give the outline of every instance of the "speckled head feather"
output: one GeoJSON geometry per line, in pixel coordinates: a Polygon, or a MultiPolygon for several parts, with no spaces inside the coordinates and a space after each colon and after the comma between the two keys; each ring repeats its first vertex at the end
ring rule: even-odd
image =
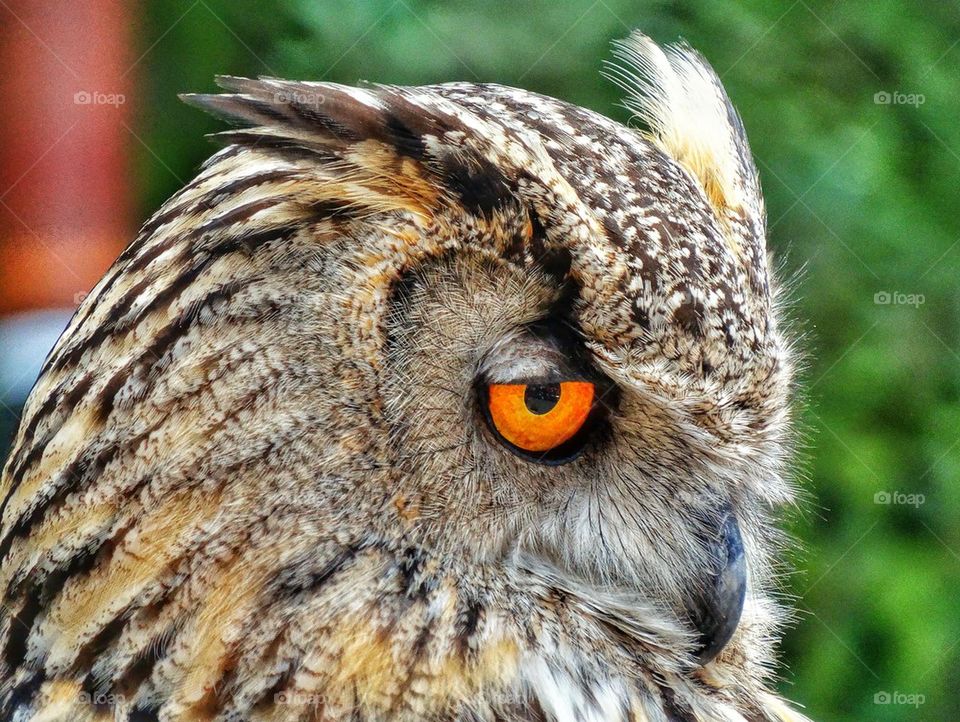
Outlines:
{"type": "Polygon", "coordinates": [[[502,86],[458,83],[414,88],[220,78],[226,93],[185,99],[242,126],[219,135],[226,146],[150,220],[83,304],[43,368],[3,474],[0,589],[0,717],[21,720],[663,720],[801,720],[768,690],[780,609],[772,594],[776,507],[789,501],[791,352],[778,327],[765,249],[763,203],[742,127],[716,76],[697,54],[634,36],[621,46],[623,79],[642,127],[631,128],[557,100],[502,86]],[[575,455],[529,459],[498,437],[483,410],[489,384],[588,378],[598,397],[575,455]]]}

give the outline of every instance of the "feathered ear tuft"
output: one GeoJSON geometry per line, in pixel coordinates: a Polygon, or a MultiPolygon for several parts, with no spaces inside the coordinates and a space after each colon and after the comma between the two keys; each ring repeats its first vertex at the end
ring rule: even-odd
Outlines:
{"type": "Polygon", "coordinates": [[[604,74],[628,93],[624,104],[644,126],[643,136],[683,167],[701,184],[707,198],[721,220],[731,232],[728,236],[738,247],[745,243],[763,243],[764,212],[757,174],[741,120],[732,105],[717,74],[698,53],[685,44],[662,48],[645,35],[636,32],[626,39],[615,43],[615,62],[609,64],[604,74]],[[730,228],[731,224],[741,225],[745,220],[750,228],[730,228]],[[736,238],[744,234],[755,237],[736,238]]]}

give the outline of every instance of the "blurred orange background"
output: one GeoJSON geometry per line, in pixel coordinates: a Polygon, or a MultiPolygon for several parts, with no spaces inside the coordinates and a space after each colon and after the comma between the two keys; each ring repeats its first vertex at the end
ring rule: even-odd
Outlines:
{"type": "Polygon", "coordinates": [[[93,286],[129,238],[132,226],[126,147],[132,102],[130,63],[128,6],[118,0],[48,3],[31,0],[4,1],[0,7],[0,67],[17,70],[0,74],[0,136],[8,140],[0,146],[0,289],[0,314],[54,307],[72,307],[93,286]]]}

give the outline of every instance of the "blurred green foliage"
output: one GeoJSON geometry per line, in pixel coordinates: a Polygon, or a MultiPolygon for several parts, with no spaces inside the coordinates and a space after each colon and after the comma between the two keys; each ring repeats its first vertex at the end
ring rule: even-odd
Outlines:
{"type": "Polygon", "coordinates": [[[177,92],[212,90],[214,73],[414,84],[459,80],[495,81],[551,94],[626,121],[617,89],[598,75],[612,41],[639,27],[662,43],[684,38],[704,54],[721,75],[745,122],[761,172],[768,204],[771,248],[788,282],[792,316],[808,361],[803,380],[804,473],[799,477],[808,500],[790,522],[798,541],[785,584],[800,612],[784,643],[783,692],[820,720],[960,720],[960,506],[960,305],[957,293],[960,243],[955,200],[960,173],[960,18],[955,3],[880,1],[856,5],[815,0],[721,3],[584,0],[562,2],[398,0],[253,2],[246,0],[202,0],[192,4],[148,0],[138,23],[139,142],[132,140],[142,218],[178,188],[213,149],[202,134],[222,129],[216,121],[177,102],[177,92]],[[877,704],[876,694],[923,695],[920,706],[877,704]],[[902,494],[884,505],[881,493],[902,494]]]}

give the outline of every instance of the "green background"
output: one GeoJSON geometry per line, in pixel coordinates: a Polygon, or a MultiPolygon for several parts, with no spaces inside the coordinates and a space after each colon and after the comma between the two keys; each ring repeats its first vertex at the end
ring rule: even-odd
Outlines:
{"type": "Polygon", "coordinates": [[[960,404],[960,304],[957,297],[960,237],[955,200],[960,174],[960,13],[955,3],[876,0],[870,3],[798,2],[679,3],[577,0],[573,2],[450,2],[406,0],[244,2],[239,0],[147,1],[137,24],[137,132],[144,144],[132,141],[140,218],[145,218],[189,177],[213,148],[202,136],[223,126],[176,101],[177,92],[212,90],[214,73],[411,84],[461,80],[496,81],[554,95],[626,121],[616,88],[598,74],[614,40],[638,27],[662,43],[685,38],[712,62],[742,115],[759,165],[768,206],[770,246],[789,291],[789,313],[806,359],[800,414],[804,441],[799,476],[806,500],[789,522],[797,541],[784,585],[799,613],[783,644],[782,691],[818,720],[960,720],[960,524],[960,404]],[[922,102],[876,102],[882,92],[922,95],[922,102]],[[880,492],[899,493],[890,504],[875,503],[880,492]],[[874,701],[882,693],[902,695],[888,705],[874,701]],[[921,705],[906,704],[903,695],[914,695],[921,705]]]}

